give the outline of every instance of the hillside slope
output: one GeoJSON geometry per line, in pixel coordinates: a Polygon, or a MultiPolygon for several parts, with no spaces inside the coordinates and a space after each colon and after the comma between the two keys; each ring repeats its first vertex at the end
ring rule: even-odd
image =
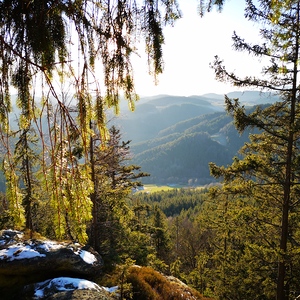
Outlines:
{"type": "MultiPolygon", "coordinates": [[[[143,171],[147,172],[152,175],[142,180],[146,183],[176,183],[185,184],[192,182],[199,184],[206,184],[213,181],[209,173],[208,162],[214,162],[219,165],[226,165],[231,163],[234,156],[238,155],[238,150],[248,140],[249,130],[241,135],[235,129],[232,119],[224,110],[220,104],[222,95],[209,94],[204,96],[179,97],[165,96],[160,96],[142,99],[135,112],[117,119],[117,124],[124,134],[123,138],[132,140],[131,149],[133,156],[132,163],[141,166],[143,171]]],[[[266,101],[273,102],[279,99],[275,95],[272,99],[268,94],[262,94],[258,92],[250,92],[244,93],[234,92],[230,94],[232,98],[242,96],[250,112],[256,104],[265,105],[266,101]]]]}
{"type": "Polygon", "coordinates": [[[135,164],[141,165],[143,170],[150,173],[151,177],[147,180],[148,182],[171,183],[179,183],[186,184],[191,178],[199,184],[204,184],[211,180],[209,175],[208,164],[209,161],[213,161],[221,165],[229,163],[229,154],[226,147],[215,141],[213,141],[207,133],[199,132],[195,133],[181,135],[174,140],[164,144],[156,146],[135,155],[133,160],[135,164]]]}

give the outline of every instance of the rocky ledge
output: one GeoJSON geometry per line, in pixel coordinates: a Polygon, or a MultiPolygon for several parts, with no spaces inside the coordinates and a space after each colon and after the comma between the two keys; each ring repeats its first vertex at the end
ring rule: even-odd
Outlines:
{"type": "Polygon", "coordinates": [[[103,261],[100,255],[91,248],[87,246],[83,247],[76,243],[59,243],[54,241],[33,239],[25,240],[22,232],[10,230],[4,230],[0,232],[0,285],[1,299],[80,299],[112,299],[105,290],[89,280],[100,276],[103,268],[103,261]],[[88,292],[95,293],[100,297],[84,298],[82,294],[88,294],[88,292]]]}

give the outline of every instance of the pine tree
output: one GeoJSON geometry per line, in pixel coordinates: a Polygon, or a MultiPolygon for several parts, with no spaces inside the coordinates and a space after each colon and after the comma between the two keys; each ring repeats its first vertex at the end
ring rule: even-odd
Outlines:
{"type": "Polygon", "coordinates": [[[153,211],[153,220],[152,227],[153,225],[152,234],[152,241],[153,241],[156,252],[156,254],[159,259],[168,263],[170,255],[169,256],[170,246],[170,238],[167,231],[166,217],[162,211],[156,206],[154,206],[153,211]]]}
{"type": "Polygon", "coordinates": [[[95,138],[93,144],[93,155],[94,159],[92,163],[94,170],[94,185],[95,189],[92,195],[93,207],[93,219],[90,231],[90,242],[94,248],[104,255],[116,258],[123,243],[122,239],[126,236],[129,229],[128,223],[133,217],[134,213],[127,203],[127,199],[132,190],[142,184],[136,179],[149,175],[139,171],[140,167],[128,164],[130,158],[129,145],[130,141],[125,142],[121,140],[121,135],[119,130],[112,126],[109,131],[109,139],[100,141],[95,138]]]}
{"type": "MultiPolygon", "coordinates": [[[[211,165],[212,174],[217,177],[224,177],[224,188],[234,189],[236,193],[251,195],[255,200],[255,204],[264,209],[274,207],[272,211],[268,210],[264,216],[274,216],[273,221],[265,219],[264,224],[272,224],[277,230],[277,238],[274,239],[278,264],[278,272],[276,280],[277,288],[276,296],[278,300],[288,299],[290,286],[293,285],[293,275],[288,267],[292,261],[294,245],[291,241],[295,232],[294,212],[298,210],[296,197],[297,192],[298,172],[296,162],[299,154],[298,143],[299,130],[298,123],[299,107],[297,103],[299,95],[298,80],[298,71],[300,22],[299,21],[300,5],[299,1],[282,1],[281,5],[267,1],[259,1],[260,7],[256,7],[251,0],[247,1],[246,15],[250,20],[261,21],[265,26],[260,30],[262,38],[265,42],[261,45],[252,45],[247,43],[236,34],[233,35],[234,45],[237,50],[246,51],[260,57],[264,56],[270,58],[270,65],[262,69],[267,79],[260,79],[252,77],[240,78],[234,74],[227,71],[217,56],[213,65],[217,78],[222,81],[228,80],[238,87],[251,86],[278,92],[281,96],[282,101],[273,105],[266,109],[257,108],[252,114],[247,115],[237,99],[226,99],[227,110],[234,118],[237,129],[241,132],[247,127],[252,127],[260,129],[262,133],[258,135],[253,135],[251,144],[245,146],[242,160],[236,159],[229,168],[221,168],[211,165]]],[[[269,234],[273,233],[265,231],[269,234]]]]}

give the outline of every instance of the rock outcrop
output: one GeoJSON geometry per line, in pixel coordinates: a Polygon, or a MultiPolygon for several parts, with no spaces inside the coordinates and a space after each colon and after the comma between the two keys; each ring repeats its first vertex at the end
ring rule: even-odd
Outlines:
{"type": "Polygon", "coordinates": [[[111,297],[107,292],[103,291],[101,292],[93,290],[80,290],[76,290],[68,291],[56,293],[49,297],[47,297],[47,300],[116,300],[116,298],[111,297]]]}
{"type": "Polygon", "coordinates": [[[64,277],[60,277],[58,278],[50,279],[45,281],[25,286],[22,292],[23,297],[26,299],[48,299],[46,300],[54,299],[65,300],[76,299],[80,300],[91,299],[96,299],[109,300],[116,299],[108,292],[106,288],[100,286],[93,282],[83,279],[64,277]]]}
{"type": "Polygon", "coordinates": [[[0,292],[4,295],[10,295],[19,292],[21,288],[27,285],[58,277],[65,276],[76,278],[82,278],[89,279],[101,274],[103,266],[103,262],[101,256],[91,248],[87,246],[83,247],[76,243],[59,243],[54,241],[44,240],[24,240],[22,232],[8,230],[4,230],[0,232],[0,292]]]}

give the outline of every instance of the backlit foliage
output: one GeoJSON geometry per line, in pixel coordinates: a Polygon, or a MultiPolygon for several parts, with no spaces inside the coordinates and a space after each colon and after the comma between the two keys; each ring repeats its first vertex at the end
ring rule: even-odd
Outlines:
{"type": "Polygon", "coordinates": [[[44,187],[38,191],[43,195],[50,195],[52,206],[55,210],[55,218],[57,237],[63,237],[68,227],[70,232],[81,241],[85,241],[85,224],[91,217],[91,202],[89,195],[93,189],[89,172],[89,153],[90,139],[94,135],[91,124],[96,123],[103,139],[108,137],[105,125],[105,108],[114,107],[117,113],[120,96],[124,96],[132,110],[138,97],[135,92],[131,58],[137,51],[135,43],[144,40],[149,61],[149,70],[155,76],[163,71],[162,46],[164,42],[163,27],[167,24],[172,24],[180,15],[176,1],[147,0],[142,2],[121,0],[104,1],[100,0],[34,0],[30,1],[8,0],[0,0],[0,134],[3,150],[3,169],[7,179],[7,194],[15,224],[21,228],[26,218],[26,226],[30,226],[28,220],[35,198],[39,198],[34,189],[40,184],[44,187]],[[38,143],[34,153],[39,164],[34,166],[24,159],[17,162],[13,156],[15,139],[19,139],[25,135],[30,140],[30,135],[37,136],[38,143]],[[12,113],[18,118],[18,129],[13,128],[12,113]],[[72,155],[74,146],[82,149],[80,156],[72,155]],[[20,190],[21,183],[25,178],[30,188],[20,190]],[[33,172],[38,172],[40,183],[34,182],[33,172]],[[20,163],[26,164],[26,174],[18,167],[20,163]],[[11,93],[17,93],[17,100],[11,97],[11,93]],[[24,217],[24,198],[27,206],[24,217]]]}

